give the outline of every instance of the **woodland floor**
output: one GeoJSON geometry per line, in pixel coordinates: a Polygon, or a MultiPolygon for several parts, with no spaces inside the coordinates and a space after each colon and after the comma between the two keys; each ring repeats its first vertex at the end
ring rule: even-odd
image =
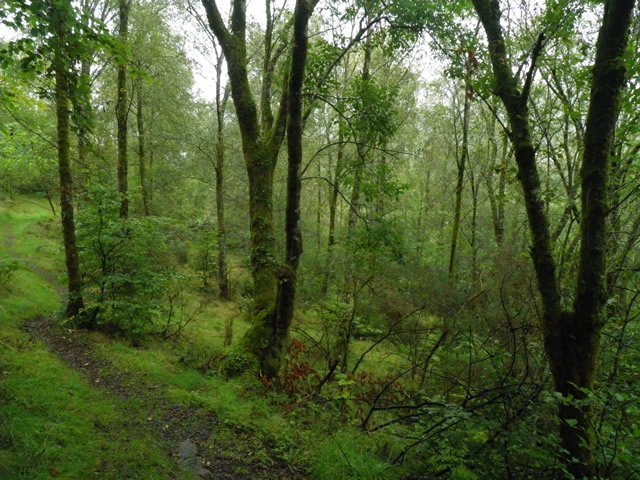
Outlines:
{"type": "Polygon", "coordinates": [[[63,329],[51,319],[40,316],[25,323],[24,329],[36,339],[43,342],[47,349],[63,360],[67,365],[80,372],[89,384],[108,395],[113,395],[125,401],[135,398],[141,408],[137,411],[121,411],[122,416],[128,425],[159,439],[166,451],[176,462],[179,469],[205,479],[303,479],[303,475],[290,469],[272,456],[273,466],[266,466],[253,460],[251,454],[255,447],[255,442],[250,433],[236,428],[233,442],[221,442],[216,439],[215,431],[225,427],[214,414],[203,409],[188,408],[174,403],[167,399],[162,385],[150,383],[136,374],[120,370],[94,352],[91,335],[78,330],[63,329]]]}
{"type": "Polygon", "coordinates": [[[11,208],[0,211],[0,241],[5,259],[17,260],[22,266],[8,287],[0,288],[0,406],[0,478],[76,478],[123,479],[127,478],[282,479],[303,479],[305,475],[289,467],[268,444],[235,422],[229,422],[210,410],[171,399],[166,385],[136,371],[110,361],[103,346],[112,341],[103,335],[64,328],[54,318],[51,311],[61,307],[58,298],[64,293],[59,264],[55,264],[51,254],[59,255],[54,243],[42,242],[35,232],[51,214],[40,203],[32,202],[18,211],[11,208]]]}

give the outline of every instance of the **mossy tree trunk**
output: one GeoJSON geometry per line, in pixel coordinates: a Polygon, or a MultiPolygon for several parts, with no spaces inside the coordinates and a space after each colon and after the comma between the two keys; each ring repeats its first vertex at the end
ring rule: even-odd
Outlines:
{"type": "Polygon", "coordinates": [[[75,114],[77,126],[77,162],[76,177],[79,191],[82,192],[85,188],[83,182],[88,171],[89,134],[92,115],[90,84],[91,82],[90,74],[91,66],[91,61],[84,57],[81,62],[80,73],[78,80],[78,87],[76,90],[76,98],[74,102],[75,114]]]}
{"type": "Polygon", "coordinates": [[[488,168],[483,174],[490,204],[492,223],[496,246],[500,249],[503,245],[504,233],[504,207],[506,180],[506,162],[508,154],[507,142],[508,140],[505,135],[501,151],[502,152],[498,153],[498,141],[496,133],[496,120],[494,115],[491,115],[488,139],[489,143],[488,154],[489,157],[488,168]],[[498,171],[498,183],[497,188],[494,182],[494,172],[498,171]]]}
{"type": "MultiPolygon", "coordinates": [[[[74,116],[75,130],[77,134],[77,168],[75,173],[76,195],[85,193],[87,177],[89,173],[90,162],[89,155],[91,149],[90,136],[94,122],[94,114],[91,100],[93,85],[91,70],[94,63],[93,52],[84,52],[80,56],[80,68],[73,95],[71,99],[74,109],[74,116]]],[[[80,0],[79,7],[87,22],[87,26],[90,30],[96,27],[96,22],[105,22],[111,8],[109,3],[101,0],[80,0]]]]}
{"type": "MultiPolygon", "coordinates": [[[[356,151],[357,155],[356,162],[353,169],[353,182],[349,205],[347,224],[347,243],[352,242],[361,208],[361,200],[362,178],[367,160],[368,150],[366,135],[362,134],[356,140],[356,151]]],[[[368,34],[364,44],[364,54],[363,65],[361,73],[361,80],[363,84],[367,82],[371,79],[371,59],[373,47],[372,38],[371,34],[368,34]]],[[[352,282],[353,272],[348,272],[347,287],[352,282]]]]}
{"type": "Polygon", "coordinates": [[[473,89],[470,82],[470,73],[469,58],[465,62],[467,66],[467,74],[465,78],[465,82],[462,118],[462,142],[460,151],[460,155],[456,157],[457,175],[453,224],[452,229],[449,260],[448,273],[450,278],[453,276],[455,265],[460,224],[461,211],[465,177],[465,170],[469,160],[469,129],[471,102],[473,94],[473,89]]]}
{"type": "Polygon", "coordinates": [[[69,73],[71,63],[68,50],[66,24],[66,16],[72,9],[71,4],[66,0],[62,6],[50,9],[49,13],[55,36],[53,40],[54,50],[53,68],[55,77],[55,101],[57,125],[57,146],[60,186],[60,201],[61,217],[68,285],[68,299],[65,312],[66,317],[74,317],[79,315],[84,307],[81,276],[75,229],[73,198],[73,182],[70,161],[70,102],[69,98],[70,90],[69,73]]]}
{"type": "Polygon", "coordinates": [[[280,343],[273,348],[280,355],[284,347],[293,318],[294,312],[298,268],[303,249],[300,225],[300,200],[302,188],[301,170],[303,153],[302,144],[303,121],[302,116],[302,93],[308,46],[307,30],[309,19],[318,0],[297,0],[294,12],[293,43],[289,76],[288,95],[287,145],[288,161],[287,192],[286,220],[285,233],[286,241],[284,261],[278,272],[278,289],[276,315],[274,326],[276,333],[275,338],[280,343]]]}
{"type": "Polygon", "coordinates": [[[344,135],[339,131],[338,139],[337,156],[333,180],[330,191],[329,202],[329,218],[328,235],[326,260],[321,291],[322,296],[325,297],[328,293],[330,280],[334,277],[333,272],[334,267],[333,263],[336,240],[335,233],[336,225],[337,203],[338,197],[340,190],[340,184],[344,162],[344,135]]]}
{"type": "Polygon", "coordinates": [[[221,52],[217,53],[216,72],[216,98],[215,96],[217,125],[216,132],[216,165],[215,169],[216,177],[216,198],[217,232],[218,247],[217,266],[219,297],[224,300],[230,299],[230,292],[226,254],[226,235],[225,214],[224,181],[225,146],[224,129],[224,118],[228,96],[228,90],[222,91],[222,66],[224,58],[221,52]]]}
{"type": "Polygon", "coordinates": [[[136,115],[138,139],[138,150],[139,176],[144,216],[150,216],[150,207],[147,176],[147,167],[145,134],[143,88],[142,77],[136,83],[136,115]]]}
{"type": "Polygon", "coordinates": [[[540,35],[533,51],[529,70],[521,87],[514,76],[509,62],[500,20],[501,15],[499,0],[472,0],[487,35],[495,83],[495,93],[501,98],[508,115],[519,180],[523,191],[532,240],[532,256],[543,306],[543,329],[545,349],[557,391],[567,399],[559,408],[561,446],[565,453],[561,456],[566,468],[575,478],[594,478],[596,474],[590,406],[584,403],[593,387],[598,354],[603,309],[606,302],[605,288],[608,184],[607,177],[610,149],[626,73],[623,57],[627,46],[634,0],[608,0],[605,4],[604,15],[597,42],[591,89],[591,96],[585,132],[582,163],[580,256],[573,311],[563,311],[547,217],[541,195],[541,188],[529,124],[528,101],[537,57],[543,48],[544,36],[540,35]]]}
{"type": "Polygon", "coordinates": [[[281,336],[286,334],[275,327],[277,289],[277,262],[275,256],[275,242],[273,220],[273,179],[277,158],[285,133],[288,94],[285,83],[276,116],[271,109],[271,89],[276,63],[284,48],[272,50],[272,40],[273,26],[270,11],[271,0],[266,0],[268,15],[268,23],[265,39],[265,59],[260,100],[261,111],[259,119],[258,105],[249,85],[246,34],[246,3],[242,0],[233,0],[230,27],[225,25],[215,0],[201,0],[207,14],[208,24],[221,46],[227,65],[230,86],[241,135],[243,153],[249,181],[249,204],[251,243],[251,261],[254,290],[254,299],[252,311],[252,324],[243,341],[244,347],[258,358],[262,374],[275,378],[279,370],[281,336]]]}
{"type": "MultiPolygon", "coordinates": [[[[349,208],[347,218],[347,226],[346,243],[348,248],[352,246],[362,208],[361,202],[362,188],[362,183],[369,152],[368,140],[364,133],[360,133],[355,139],[356,143],[356,160],[353,166],[353,180],[349,204],[349,208]]],[[[343,295],[345,300],[349,300],[350,297],[354,297],[357,288],[356,281],[356,261],[352,253],[352,257],[348,261],[345,270],[345,278],[343,295]]],[[[363,84],[371,80],[371,58],[373,49],[372,34],[368,33],[365,40],[364,47],[364,56],[362,69],[360,78],[363,84]]]]}

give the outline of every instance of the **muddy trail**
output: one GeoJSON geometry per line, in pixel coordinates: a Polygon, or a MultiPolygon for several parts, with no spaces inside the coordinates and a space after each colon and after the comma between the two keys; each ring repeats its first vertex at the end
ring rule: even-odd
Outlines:
{"type": "Polygon", "coordinates": [[[138,408],[123,412],[123,420],[137,431],[147,433],[160,440],[169,455],[174,458],[178,469],[188,472],[201,479],[288,479],[295,480],[307,478],[302,472],[292,469],[278,457],[270,446],[266,445],[249,432],[239,427],[227,425],[211,412],[174,403],[168,399],[162,385],[155,384],[137,374],[116,369],[109,361],[97,355],[91,334],[78,330],[72,330],[59,326],[54,320],[44,317],[36,317],[25,324],[24,328],[32,337],[43,342],[50,351],[83,375],[93,387],[124,400],[125,404],[131,401],[137,402],[138,408]],[[269,459],[266,463],[263,455],[260,462],[255,454],[267,451],[269,459]]]}

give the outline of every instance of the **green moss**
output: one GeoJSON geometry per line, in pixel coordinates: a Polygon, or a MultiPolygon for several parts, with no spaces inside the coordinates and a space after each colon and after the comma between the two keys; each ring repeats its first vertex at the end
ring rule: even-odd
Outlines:
{"type": "Polygon", "coordinates": [[[86,381],[47,352],[38,344],[33,344],[27,349],[14,348],[6,351],[2,354],[3,379],[0,419],[3,436],[3,448],[0,454],[0,478],[48,478],[55,475],[64,478],[122,478],[128,471],[137,478],[168,478],[174,467],[172,460],[162,453],[163,449],[154,438],[131,430],[126,421],[127,406],[87,385],[86,381]]]}
{"type": "Polygon", "coordinates": [[[243,374],[257,371],[258,366],[256,357],[249,352],[242,348],[234,348],[225,357],[222,364],[222,373],[228,377],[236,377],[243,374]]]}

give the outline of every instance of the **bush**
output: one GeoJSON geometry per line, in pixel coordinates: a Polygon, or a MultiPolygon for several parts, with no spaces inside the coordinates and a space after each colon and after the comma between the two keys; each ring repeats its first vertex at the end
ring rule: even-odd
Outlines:
{"type": "Polygon", "coordinates": [[[87,311],[101,328],[124,334],[138,343],[143,336],[157,330],[156,320],[164,314],[164,308],[160,299],[164,298],[171,279],[177,275],[175,261],[164,233],[166,220],[151,217],[133,218],[124,221],[118,217],[119,204],[117,194],[105,189],[90,191],[90,203],[80,211],[78,222],[78,237],[85,280],[85,296],[87,311]]]}
{"type": "Polygon", "coordinates": [[[343,431],[327,438],[320,444],[315,461],[313,462],[311,470],[313,478],[324,480],[342,479],[347,480],[391,480],[400,477],[400,469],[390,464],[385,456],[371,439],[353,432],[343,431]]]}
{"type": "Polygon", "coordinates": [[[196,253],[194,261],[194,269],[202,281],[202,285],[204,289],[209,288],[209,281],[216,275],[217,269],[216,253],[217,249],[217,244],[215,236],[210,231],[205,231],[199,235],[196,247],[196,253]]]}
{"type": "Polygon", "coordinates": [[[222,362],[222,373],[228,377],[237,377],[247,372],[256,371],[258,367],[256,358],[250,353],[240,348],[235,348],[229,352],[222,362]]]}

